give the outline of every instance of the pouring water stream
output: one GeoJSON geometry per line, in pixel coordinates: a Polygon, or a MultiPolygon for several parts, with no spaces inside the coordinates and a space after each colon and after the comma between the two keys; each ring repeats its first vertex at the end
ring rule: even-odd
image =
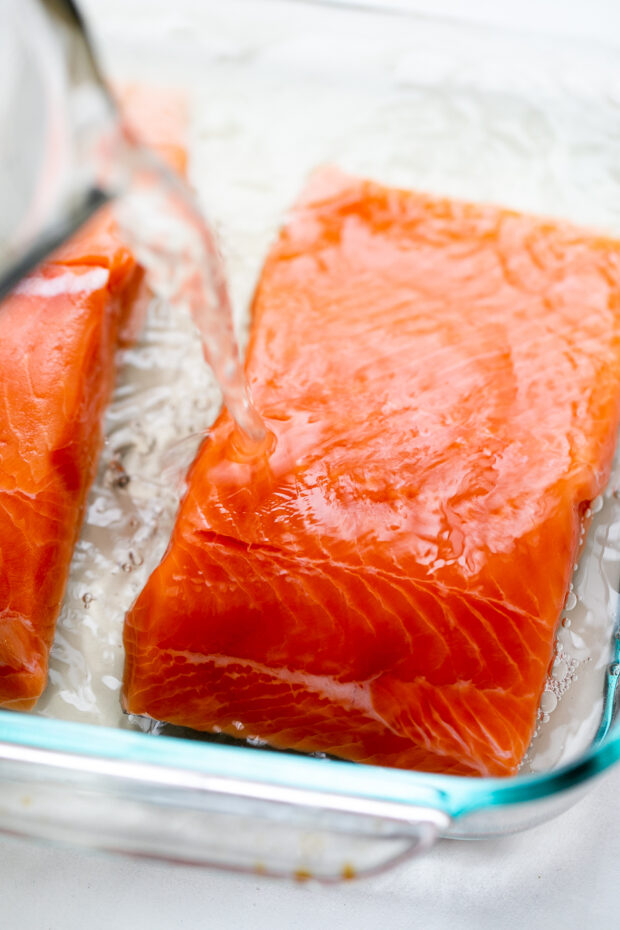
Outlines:
{"type": "Polygon", "coordinates": [[[124,174],[123,192],[116,204],[116,217],[137,255],[148,271],[153,287],[162,288],[172,296],[180,294],[188,301],[194,322],[201,336],[205,356],[221,389],[224,403],[235,424],[231,452],[242,461],[256,459],[272,451],[274,437],[266,428],[252,401],[240,358],[233,328],[231,303],[223,265],[213,234],[206,222],[187,183],[172,171],[150,150],[140,145],[128,126],[121,124],[117,142],[112,151],[115,168],[124,174]]]}

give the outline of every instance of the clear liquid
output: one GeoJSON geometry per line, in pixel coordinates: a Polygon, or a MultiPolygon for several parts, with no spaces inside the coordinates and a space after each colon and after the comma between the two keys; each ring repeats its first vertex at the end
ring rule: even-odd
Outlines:
{"type": "Polygon", "coordinates": [[[236,425],[229,449],[234,457],[249,461],[267,454],[273,449],[274,437],[266,428],[252,401],[240,358],[233,328],[231,303],[223,265],[214,236],[198,206],[189,185],[162,162],[157,155],[139,144],[128,127],[119,125],[116,140],[110,151],[121,195],[116,202],[116,216],[124,236],[149,274],[150,285],[158,295],[174,300],[184,299],[188,304],[195,324],[201,336],[205,358],[211,367],[222,393],[223,402],[236,425]]]}

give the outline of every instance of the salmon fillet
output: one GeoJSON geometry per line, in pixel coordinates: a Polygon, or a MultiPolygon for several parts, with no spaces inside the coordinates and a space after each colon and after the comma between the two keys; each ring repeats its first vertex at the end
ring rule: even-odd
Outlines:
{"type": "MultiPolygon", "coordinates": [[[[47,682],[48,656],[69,572],[70,563],[84,513],[87,492],[95,476],[102,442],[102,418],[114,381],[116,348],[136,335],[137,320],[143,318],[148,296],[142,269],[120,235],[109,210],[103,210],[47,262],[20,283],[0,307],[0,706],[16,709],[31,709],[47,682]]],[[[146,126],[135,112],[134,117],[149,139],[149,121],[157,112],[158,98],[164,107],[171,105],[169,92],[150,97],[146,126]]],[[[179,136],[168,140],[172,146],[182,143],[179,136]]]]}
{"type": "Polygon", "coordinates": [[[126,618],[124,700],[127,711],[198,729],[266,740],[275,747],[327,753],[355,761],[458,774],[503,775],[515,772],[529,744],[553,651],[555,633],[577,556],[586,508],[607,482],[620,416],[620,243],[569,226],[512,212],[392,189],[328,171],[316,177],[267,257],[255,297],[247,373],[258,408],[278,441],[268,461],[235,461],[231,418],[224,412],[196,458],[167,553],[126,618]]]}

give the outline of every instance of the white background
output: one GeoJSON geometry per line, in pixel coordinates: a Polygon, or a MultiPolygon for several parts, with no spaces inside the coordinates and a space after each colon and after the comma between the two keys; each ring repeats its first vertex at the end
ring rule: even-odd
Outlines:
{"type": "MultiPolygon", "coordinates": [[[[14,840],[0,840],[0,927],[4,930],[104,930],[165,930],[172,928],[231,928],[357,928],[474,928],[482,930],[529,927],[564,928],[618,926],[620,861],[620,770],[594,786],[586,798],[556,821],[517,836],[478,843],[442,842],[425,858],[403,866],[379,878],[335,887],[298,886],[248,877],[92,855],[73,850],[37,846],[14,840]]],[[[423,12],[600,39],[620,45],[620,5],[612,0],[519,0],[515,3],[498,0],[392,0],[423,12]]]]}

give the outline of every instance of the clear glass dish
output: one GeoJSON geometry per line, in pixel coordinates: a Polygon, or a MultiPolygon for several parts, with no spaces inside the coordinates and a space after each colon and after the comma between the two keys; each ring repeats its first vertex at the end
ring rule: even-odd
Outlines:
{"type": "MultiPolygon", "coordinates": [[[[51,662],[50,686],[32,715],[0,712],[0,831],[147,856],[276,874],[334,880],[371,872],[428,847],[437,836],[474,837],[520,830],[562,811],[620,756],[620,726],[615,723],[619,650],[616,616],[620,562],[619,503],[620,465],[615,466],[607,494],[593,504],[593,522],[558,635],[558,653],[540,711],[540,728],[519,776],[506,779],[470,779],[370,767],[206,739],[122,716],[119,703],[122,615],[162,552],[182,486],[177,477],[218,408],[218,393],[206,374],[186,309],[176,302],[158,299],[140,344],[124,353],[118,390],[108,416],[106,448],[76,555],[51,662]]],[[[311,169],[327,162],[380,181],[562,217],[620,235],[620,73],[615,54],[606,48],[441,22],[387,9],[285,0],[254,0],[151,2],[148,8],[113,0],[103,5],[86,4],[110,77],[185,87],[192,116],[192,177],[221,241],[243,341],[251,291],[269,243],[311,169]]]]}

